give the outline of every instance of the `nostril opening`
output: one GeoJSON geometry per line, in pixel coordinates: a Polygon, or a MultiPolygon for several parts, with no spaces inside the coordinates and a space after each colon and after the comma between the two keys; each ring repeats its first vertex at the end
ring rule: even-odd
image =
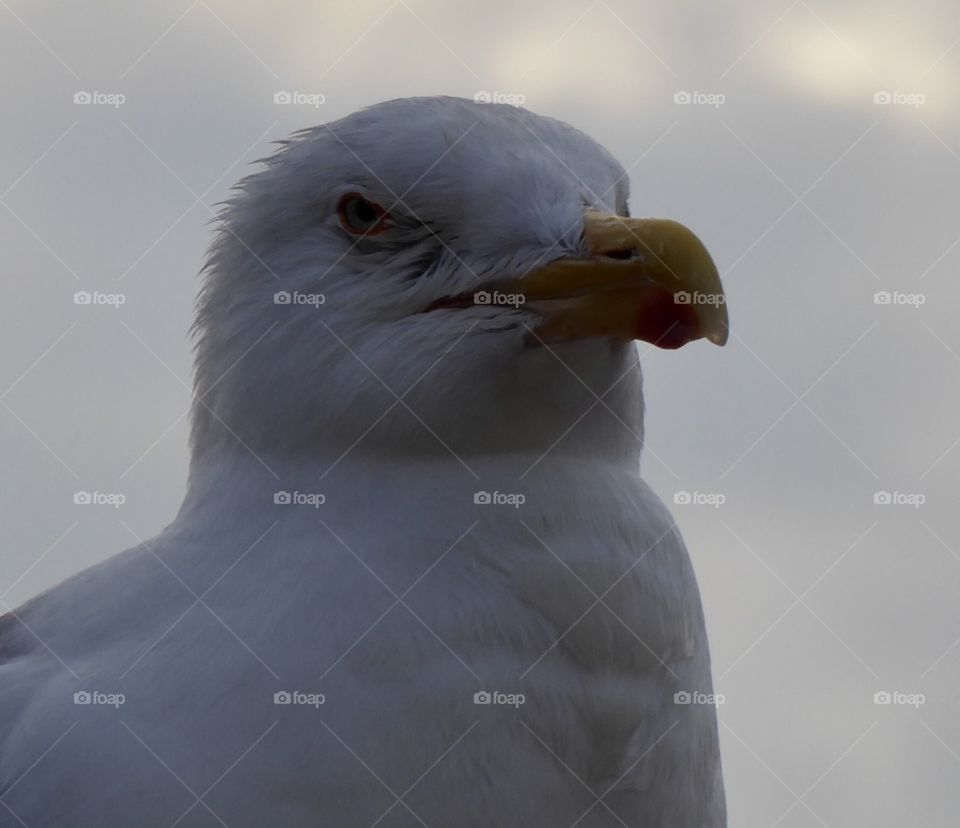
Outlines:
{"type": "Polygon", "coordinates": [[[630,259],[633,257],[633,250],[628,248],[621,248],[608,251],[604,251],[602,255],[608,258],[623,260],[630,259]]]}

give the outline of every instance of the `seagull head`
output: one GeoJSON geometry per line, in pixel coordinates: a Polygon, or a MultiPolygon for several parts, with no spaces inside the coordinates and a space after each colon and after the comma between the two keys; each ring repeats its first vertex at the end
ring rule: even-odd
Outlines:
{"type": "Polygon", "coordinates": [[[196,325],[197,349],[193,436],[195,456],[225,442],[240,441],[253,451],[344,450],[356,441],[358,451],[408,451],[414,447],[456,452],[540,451],[563,442],[562,450],[635,454],[643,423],[636,339],[663,348],[677,348],[699,338],[724,344],[728,320],[717,269],[694,233],[674,221],[629,217],[627,173],[595,140],[563,123],[513,106],[444,97],[401,99],[378,104],[331,123],[297,132],[254,174],[242,180],[222,211],[203,277],[196,325]]]}

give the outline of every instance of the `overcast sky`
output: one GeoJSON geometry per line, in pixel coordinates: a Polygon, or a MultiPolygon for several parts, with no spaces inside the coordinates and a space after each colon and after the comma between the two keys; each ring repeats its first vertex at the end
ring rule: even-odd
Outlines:
{"type": "Polygon", "coordinates": [[[712,642],[731,826],[954,826],[960,809],[960,599],[960,416],[960,328],[957,324],[960,220],[960,7],[954,2],[829,2],[643,3],[615,0],[458,3],[447,0],[376,0],[339,3],[149,0],[87,4],[0,0],[4,128],[0,133],[0,215],[4,276],[0,283],[0,433],[4,471],[0,591],[11,608],[63,578],[160,530],[175,514],[184,490],[191,358],[187,333],[213,206],[274,139],[383,99],[430,94],[512,96],[534,111],[564,119],[603,142],[631,172],[633,215],[669,216],[694,227],[715,256],[727,289],[733,334],[726,350],[705,345],[645,355],[648,445],[643,474],[669,504],[689,492],[694,503],[672,505],[699,574],[712,642]],[[81,490],[123,495],[121,507],[74,504],[81,490]],[[113,296],[112,304],[74,304],[76,292],[113,296]],[[919,695],[910,703],[875,704],[875,693],[919,695]]]}

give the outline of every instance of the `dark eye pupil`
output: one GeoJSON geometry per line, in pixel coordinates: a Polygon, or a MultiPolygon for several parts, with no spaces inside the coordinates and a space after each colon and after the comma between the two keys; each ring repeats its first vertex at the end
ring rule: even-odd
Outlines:
{"type": "Polygon", "coordinates": [[[356,198],[354,206],[354,214],[357,220],[362,224],[366,224],[374,221],[377,217],[377,212],[371,203],[361,198],[356,198]]]}

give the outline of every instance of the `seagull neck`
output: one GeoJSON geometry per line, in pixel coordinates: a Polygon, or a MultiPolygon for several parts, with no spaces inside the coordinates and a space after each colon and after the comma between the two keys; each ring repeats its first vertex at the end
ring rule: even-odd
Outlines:
{"type": "Polygon", "coordinates": [[[555,447],[552,451],[508,452],[454,456],[445,450],[428,454],[382,455],[358,446],[351,452],[312,454],[256,454],[239,446],[234,450],[209,451],[191,462],[188,489],[177,520],[190,524],[218,523],[226,516],[234,520],[240,509],[252,526],[267,524],[288,513],[276,507],[290,505],[322,507],[328,512],[344,508],[375,507],[384,491],[408,488],[425,496],[448,497],[451,491],[463,489],[466,497],[481,491],[521,492],[556,486],[558,481],[588,479],[596,475],[638,476],[638,454],[625,452],[615,459],[602,456],[587,457],[555,447]]]}

